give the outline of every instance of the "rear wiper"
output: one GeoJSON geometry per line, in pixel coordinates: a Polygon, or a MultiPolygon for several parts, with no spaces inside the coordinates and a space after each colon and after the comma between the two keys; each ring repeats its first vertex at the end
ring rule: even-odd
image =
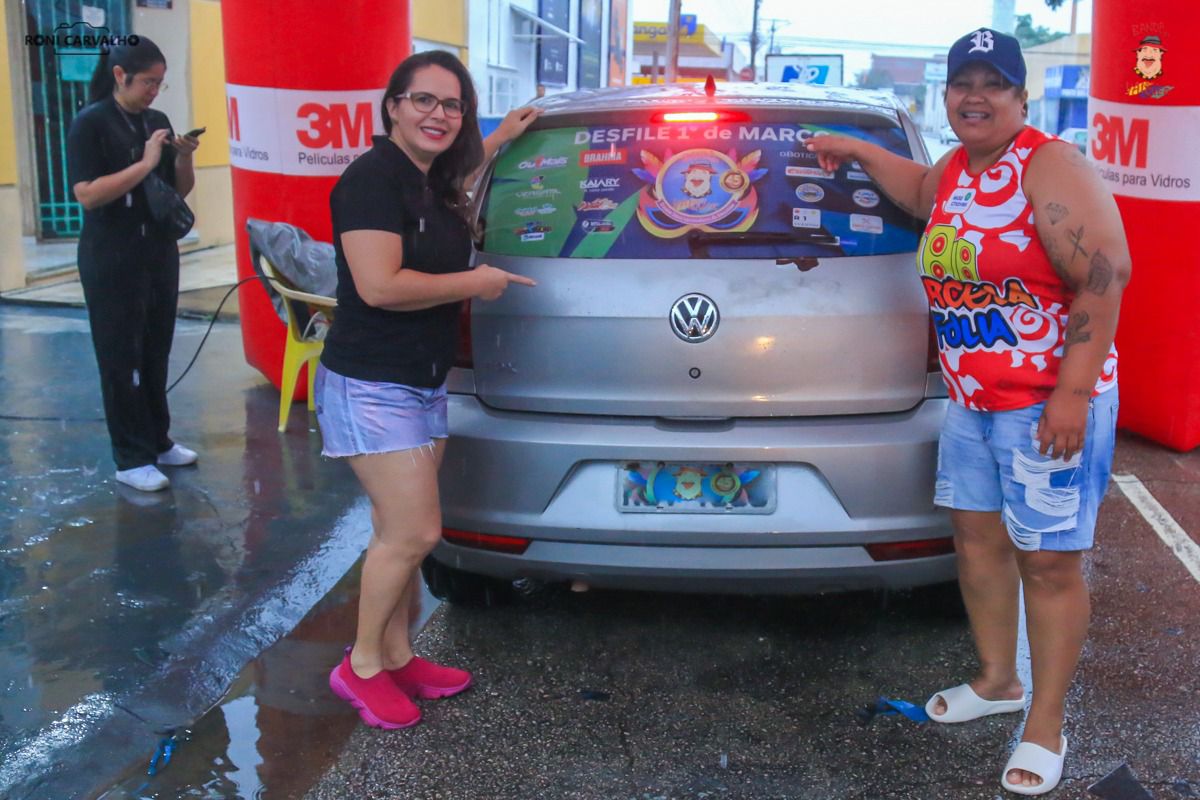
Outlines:
{"type": "Polygon", "coordinates": [[[714,245],[769,244],[788,244],[800,242],[836,247],[840,246],[840,237],[822,231],[798,229],[794,232],[714,232],[694,230],[687,235],[689,251],[693,257],[709,257],[709,246],[714,245]]]}

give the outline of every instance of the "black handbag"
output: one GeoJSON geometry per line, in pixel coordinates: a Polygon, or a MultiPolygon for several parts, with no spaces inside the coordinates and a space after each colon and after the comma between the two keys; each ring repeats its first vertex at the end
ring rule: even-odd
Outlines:
{"type": "MultiPolygon", "coordinates": [[[[177,191],[158,174],[157,167],[146,176],[142,183],[152,221],[176,240],[183,238],[193,227],[195,220],[194,214],[177,191]]],[[[129,115],[118,107],[120,115],[135,137],[139,135],[137,129],[129,115]]],[[[151,136],[144,115],[141,122],[143,142],[151,136]]],[[[163,157],[169,156],[165,151],[163,157]]],[[[164,145],[168,152],[170,148],[164,145]]]]}
{"type": "Polygon", "coordinates": [[[143,182],[148,207],[153,221],[176,240],[183,238],[193,227],[195,220],[194,214],[177,191],[158,175],[156,171],[151,171],[146,177],[143,182]]]}

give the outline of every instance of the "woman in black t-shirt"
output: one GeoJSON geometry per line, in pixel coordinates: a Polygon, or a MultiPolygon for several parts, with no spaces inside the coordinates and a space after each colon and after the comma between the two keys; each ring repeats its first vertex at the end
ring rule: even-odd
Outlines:
{"type": "Polygon", "coordinates": [[[131,44],[117,46],[101,56],[90,86],[91,101],[73,120],[67,139],[68,176],[76,198],[85,210],[78,251],[78,263],[100,375],[105,412],[119,482],[147,492],[167,488],[169,481],[156,465],[182,466],[196,462],[197,453],[170,440],[166,390],[168,361],[174,330],[179,274],[179,253],[174,236],[153,222],[142,183],[152,171],[184,196],[194,185],[192,154],[198,145],[196,138],[174,136],[167,116],[149,108],[164,85],[166,61],[158,47],[146,37],[130,37],[131,44]]]}
{"type": "Polygon", "coordinates": [[[419,607],[418,567],[442,536],[437,476],[447,436],[445,379],[456,347],[458,309],[468,298],[497,299],[512,282],[532,286],[533,280],[485,265],[470,269],[471,242],[464,185],[468,178],[498,147],[522,133],[538,114],[531,109],[513,111],[486,141],[481,140],[476,111],[476,95],[468,72],[453,54],[437,51],[411,56],[394,71],[380,106],[385,136],[376,136],[372,148],[348,166],[331,194],[334,243],[338,270],[337,313],[325,343],[314,392],[326,456],[347,457],[372,503],[373,534],[363,567],[356,641],[329,676],[332,690],[357,708],[367,725],[384,728],[408,727],[421,719],[410,697],[447,697],[469,687],[471,673],[427,662],[413,654],[408,630],[419,607]]]}

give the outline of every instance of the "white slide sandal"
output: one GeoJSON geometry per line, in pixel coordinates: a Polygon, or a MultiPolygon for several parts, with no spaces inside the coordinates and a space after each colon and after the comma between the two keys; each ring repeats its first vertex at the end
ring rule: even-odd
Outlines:
{"type": "Polygon", "coordinates": [[[1067,747],[1067,741],[1064,735],[1061,739],[1060,753],[1056,754],[1043,747],[1030,742],[1021,742],[1017,745],[1007,763],[1001,777],[1001,785],[1007,791],[1023,795],[1041,795],[1054,790],[1059,784],[1062,774],[1067,747]],[[1034,774],[1042,778],[1042,783],[1035,786],[1025,786],[1021,784],[1013,784],[1008,781],[1008,773],[1013,770],[1020,770],[1034,774]]]}
{"type": "Polygon", "coordinates": [[[978,696],[968,683],[935,693],[926,704],[925,711],[931,720],[941,723],[956,723],[965,722],[989,715],[1018,712],[1024,709],[1026,698],[1024,692],[1020,698],[1011,700],[987,700],[978,696]],[[934,713],[936,700],[940,696],[947,706],[945,714],[938,715],[934,713]]]}

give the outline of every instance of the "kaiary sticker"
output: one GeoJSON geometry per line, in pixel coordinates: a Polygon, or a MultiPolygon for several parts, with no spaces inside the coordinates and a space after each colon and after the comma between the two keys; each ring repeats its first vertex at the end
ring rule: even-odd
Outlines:
{"type": "Polygon", "coordinates": [[[1128,96],[1156,100],[1161,99],[1175,87],[1161,83],[1164,73],[1163,60],[1167,50],[1159,36],[1149,35],[1142,39],[1135,50],[1136,61],[1133,71],[1139,80],[1127,89],[1128,96]]]}

